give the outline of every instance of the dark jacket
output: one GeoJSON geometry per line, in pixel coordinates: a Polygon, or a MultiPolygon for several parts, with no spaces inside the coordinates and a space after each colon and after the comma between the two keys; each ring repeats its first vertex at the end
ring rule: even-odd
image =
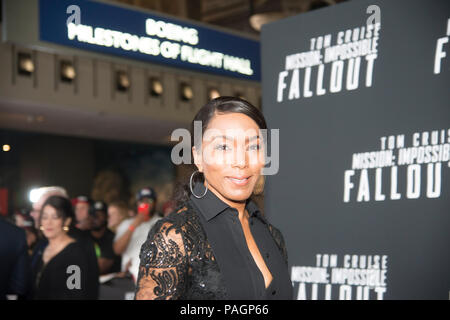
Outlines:
{"type": "Polygon", "coordinates": [[[82,245],[77,241],[68,244],[61,252],[55,255],[45,266],[41,258],[34,272],[34,299],[41,300],[51,299],[52,300],[64,300],[75,299],[80,300],[89,299],[89,294],[87,284],[87,259],[82,245]]]}
{"type": "Polygon", "coordinates": [[[6,299],[6,294],[13,294],[23,298],[28,295],[30,287],[31,271],[29,263],[26,238],[24,230],[8,222],[3,218],[0,217],[0,300],[6,299]]]}
{"type": "MultiPolygon", "coordinates": [[[[92,300],[97,300],[99,296],[99,271],[97,258],[96,256],[94,243],[91,238],[89,231],[82,231],[75,228],[71,228],[68,233],[68,235],[75,239],[81,246],[85,255],[87,266],[86,272],[87,272],[86,284],[87,288],[87,299],[92,300]]],[[[49,242],[44,238],[37,243],[33,252],[32,259],[32,267],[35,272],[39,262],[42,258],[43,251],[49,242]]]]}

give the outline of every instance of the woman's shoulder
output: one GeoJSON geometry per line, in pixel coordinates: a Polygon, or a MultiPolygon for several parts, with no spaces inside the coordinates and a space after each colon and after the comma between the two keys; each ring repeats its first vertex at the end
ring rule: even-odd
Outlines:
{"type": "Polygon", "coordinates": [[[82,244],[78,240],[74,239],[68,243],[62,250],[51,259],[51,265],[57,268],[61,267],[65,267],[68,265],[74,264],[78,265],[80,264],[84,265],[86,261],[85,254],[82,244]]]}
{"type": "Polygon", "coordinates": [[[179,264],[184,263],[187,253],[185,249],[186,243],[187,226],[193,223],[192,215],[193,213],[188,206],[183,206],[177,208],[171,213],[157,221],[150,230],[146,240],[142,245],[140,253],[141,266],[158,268],[169,267],[179,264]]]}
{"type": "Polygon", "coordinates": [[[176,228],[180,228],[184,227],[188,224],[192,223],[196,221],[196,212],[188,202],[184,202],[175,209],[170,213],[164,217],[158,220],[153,228],[161,228],[162,225],[168,226],[172,226],[176,228]]]}
{"type": "Polygon", "coordinates": [[[147,238],[147,242],[153,243],[162,241],[171,243],[175,242],[179,244],[183,243],[186,244],[186,237],[191,240],[196,239],[202,236],[199,220],[195,209],[188,203],[183,203],[166,216],[158,220],[149,231],[147,238]]]}
{"type": "Polygon", "coordinates": [[[74,239],[69,243],[68,243],[61,253],[72,256],[80,256],[84,258],[85,256],[85,252],[83,244],[80,240],[74,239]]]}

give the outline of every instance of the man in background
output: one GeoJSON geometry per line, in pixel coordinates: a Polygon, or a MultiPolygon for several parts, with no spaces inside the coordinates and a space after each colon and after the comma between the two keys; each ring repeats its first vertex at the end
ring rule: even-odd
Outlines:
{"type": "Polygon", "coordinates": [[[91,230],[92,226],[92,218],[89,214],[90,207],[93,205],[93,201],[86,196],[81,195],[72,200],[72,204],[74,208],[75,215],[76,221],[76,227],[81,230],[91,230]]]}
{"type": "Polygon", "coordinates": [[[108,224],[108,209],[106,203],[99,201],[95,201],[92,208],[89,210],[92,217],[92,225],[90,233],[95,245],[96,253],[100,274],[101,275],[120,271],[120,256],[115,255],[113,248],[113,242],[115,234],[107,228],[108,224]]]}
{"type": "Polygon", "coordinates": [[[28,248],[24,230],[6,221],[4,218],[0,217],[0,233],[1,237],[0,246],[0,255],[1,259],[0,266],[0,300],[6,300],[8,295],[13,295],[19,299],[28,298],[30,293],[31,283],[31,272],[27,250],[28,248]]]}
{"type": "Polygon", "coordinates": [[[128,271],[132,276],[135,283],[138,275],[140,261],[139,256],[141,247],[147,238],[149,230],[160,218],[159,216],[155,214],[156,202],[156,193],[151,187],[140,189],[136,196],[137,204],[137,214],[135,217],[127,219],[121,222],[117,229],[113,247],[115,253],[122,256],[122,271],[128,271]]]}

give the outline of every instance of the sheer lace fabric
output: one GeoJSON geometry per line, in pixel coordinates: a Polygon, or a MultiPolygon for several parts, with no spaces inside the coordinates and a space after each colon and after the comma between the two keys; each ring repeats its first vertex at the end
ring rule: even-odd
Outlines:
{"type": "MultiPolygon", "coordinates": [[[[222,300],[228,298],[222,275],[212,250],[197,214],[187,202],[183,208],[158,221],[149,233],[147,240],[142,246],[140,256],[140,267],[136,291],[136,299],[153,299],[157,300],[166,299],[207,299],[222,300]]],[[[287,262],[286,249],[280,232],[269,224],[269,230],[287,262]]]]}

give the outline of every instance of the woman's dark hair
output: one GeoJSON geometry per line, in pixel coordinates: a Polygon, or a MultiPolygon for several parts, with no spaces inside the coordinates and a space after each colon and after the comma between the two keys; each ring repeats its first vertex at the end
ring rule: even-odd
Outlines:
{"type": "Polygon", "coordinates": [[[40,215],[39,220],[39,225],[41,225],[41,223],[43,212],[45,206],[49,205],[55,209],[59,218],[62,218],[63,222],[67,220],[65,219],[72,218],[71,223],[69,227],[74,227],[75,225],[75,215],[73,209],[72,204],[70,200],[64,197],[54,195],[56,196],[51,196],[46,200],[42,206],[40,215]]]}
{"type": "MultiPolygon", "coordinates": [[[[198,111],[191,123],[190,129],[191,137],[191,146],[195,146],[194,135],[194,123],[197,121],[201,121],[202,127],[202,134],[204,134],[210,122],[214,116],[220,114],[239,113],[247,116],[254,120],[260,129],[267,129],[266,121],[261,111],[247,101],[238,97],[226,96],[222,96],[208,102],[198,111]]],[[[177,207],[182,206],[184,202],[188,200],[190,195],[189,180],[185,183],[179,184],[175,187],[174,197],[173,197],[177,207]]],[[[193,178],[193,183],[203,182],[204,178],[203,174],[196,174],[193,178]]],[[[190,170],[191,175],[196,169],[195,165],[192,164],[190,170]]]]}

